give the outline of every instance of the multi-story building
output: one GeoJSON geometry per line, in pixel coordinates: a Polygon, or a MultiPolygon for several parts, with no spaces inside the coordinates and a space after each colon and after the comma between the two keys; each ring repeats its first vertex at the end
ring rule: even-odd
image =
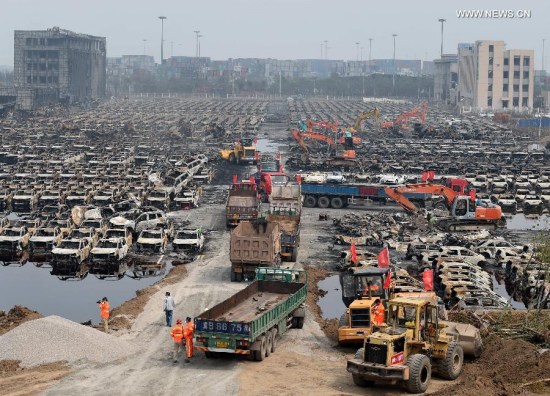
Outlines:
{"type": "Polygon", "coordinates": [[[39,31],[26,31],[16,30],[14,34],[14,80],[17,96],[17,108],[21,110],[31,110],[43,105],[60,101],[73,102],[105,97],[106,77],[106,38],[76,33],[56,27],[50,29],[39,31]]]}
{"type": "Polygon", "coordinates": [[[506,49],[504,41],[475,41],[475,44],[462,44],[459,48],[458,60],[459,64],[459,87],[458,96],[460,105],[469,105],[481,109],[511,109],[519,111],[524,111],[533,107],[534,89],[534,50],[506,49]]]}
{"type": "Polygon", "coordinates": [[[442,58],[434,60],[435,71],[434,76],[434,98],[435,100],[448,105],[456,105],[457,101],[458,67],[458,62],[457,55],[451,54],[443,54],[442,58]]]}

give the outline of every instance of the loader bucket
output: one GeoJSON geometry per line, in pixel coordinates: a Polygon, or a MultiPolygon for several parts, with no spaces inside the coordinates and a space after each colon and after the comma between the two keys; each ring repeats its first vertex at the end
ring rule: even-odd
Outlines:
{"type": "Polygon", "coordinates": [[[471,325],[462,323],[450,322],[445,322],[447,326],[445,329],[445,333],[449,335],[454,336],[462,347],[465,355],[474,357],[476,358],[480,356],[483,348],[483,345],[479,329],[471,325]]]}

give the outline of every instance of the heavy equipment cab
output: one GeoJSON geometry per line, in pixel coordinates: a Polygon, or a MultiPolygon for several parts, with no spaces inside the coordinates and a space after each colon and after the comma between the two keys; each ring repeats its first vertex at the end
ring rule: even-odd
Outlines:
{"type": "Polygon", "coordinates": [[[365,298],[379,298],[384,300],[388,298],[388,289],[384,289],[383,286],[385,280],[389,273],[389,268],[368,267],[360,270],[340,274],[340,282],[342,289],[342,300],[347,308],[354,300],[365,298]]]}

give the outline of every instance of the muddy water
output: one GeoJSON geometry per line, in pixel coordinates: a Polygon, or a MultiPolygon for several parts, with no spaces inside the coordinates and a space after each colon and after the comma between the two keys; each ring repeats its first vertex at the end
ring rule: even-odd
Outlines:
{"type": "Polygon", "coordinates": [[[527,217],[523,214],[517,214],[507,218],[507,228],[511,230],[537,230],[550,229],[550,216],[548,215],[537,216],[533,218],[527,217]]]}
{"type": "Polygon", "coordinates": [[[318,305],[321,309],[321,314],[324,319],[339,319],[342,314],[345,313],[346,307],[342,301],[341,292],[341,288],[338,275],[333,275],[323,280],[318,283],[318,288],[327,292],[327,294],[319,299],[318,305]]]}
{"type": "MultiPolygon", "coordinates": [[[[145,278],[136,280],[126,276],[120,280],[113,281],[97,279],[94,275],[88,274],[86,278],[81,281],[61,281],[55,276],[50,275],[51,268],[37,268],[31,263],[27,263],[21,267],[11,266],[0,267],[0,310],[7,310],[16,305],[22,305],[39,312],[44,315],[58,315],[78,322],[82,322],[92,319],[95,324],[99,321],[99,312],[96,301],[105,296],[109,299],[112,308],[135,296],[135,292],[156,282],[160,277],[145,278]]],[[[158,310],[162,309],[161,301],[158,310]]]]}
{"type": "Polygon", "coordinates": [[[521,310],[525,310],[526,309],[525,305],[521,302],[516,301],[512,298],[510,296],[506,290],[506,286],[503,280],[501,285],[499,283],[494,275],[491,275],[492,283],[494,292],[508,300],[513,309],[521,310]]]}

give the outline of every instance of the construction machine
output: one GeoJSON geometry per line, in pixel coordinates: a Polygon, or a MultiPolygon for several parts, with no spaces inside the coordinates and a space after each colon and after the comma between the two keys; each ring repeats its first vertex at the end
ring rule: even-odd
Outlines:
{"type": "Polygon", "coordinates": [[[257,164],[257,151],[254,142],[254,138],[241,138],[240,140],[234,143],[232,148],[228,149],[223,149],[219,151],[219,154],[222,159],[234,163],[238,164],[243,163],[250,163],[257,164]]]}
{"type": "Polygon", "coordinates": [[[344,150],[340,149],[341,145],[335,143],[335,141],[332,137],[316,132],[301,132],[295,129],[291,130],[292,135],[306,154],[309,154],[309,148],[305,142],[306,139],[310,139],[327,143],[329,151],[334,153],[335,158],[340,159],[353,160],[356,156],[355,151],[353,148],[353,141],[350,141],[349,137],[344,137],[344,150]]]}
{"type": "Polygon", "coordinates": [[[418,184],[411,184],[400,186],[389,186],[384,188],[385,193],[393,200],[409,212],[417,214],[420,209],[403,194],[408,193],[422,193],[436,195],[443,198],[433,204],[435,209],[446,210],[450,212],[449,216],[436,219],[435,225],[439,228],[448,231],[467,231],[483,229],[496,229],[505,224],[505,220],[502,215],[501,207],[495,204],[482,203],[478,206],[475,200],[460,191],[456,191],[452,188],[439,184],[422,183],[418,184]]]}
{"type": "Polygon", "coordinates": [[[410,118],[415,117],[420,121],[420,124],[424,124],[426,119],[427,111],[427,104],[424,100],[421,105],[417,106],[410,110],[405,112],[398,115],[395,120],[383,122],[381,125],[381,129],[387,129],[395,131],[399,131],[403,128],[407,126],[410,118]]]}
{"type": "Polygon", "coordinates": [[[357,118],[354,124],[353,128],[356,132],[360,132],[361,130],[361,125],[363,121],[370,117],[374,117],[374,123],[377,124],[379,119],[380,111],[379,109],[375,107],[374,109],[367,111],[361,113],[357,118]]]}
{"type": "Polygon", "coordinates": [[[464,355],[479,357],[483,347],[479,330],[471,325],[439,320],[439,307],[432,298],[399,296],[389,302],[387,311],[387,324],[374,333],[365,337],[363,347],[356,352],[355,357],[347,362],[347,371],[351,373],[355,384],[363,387],[372,386],[377,382],[403,384],[409,393],[422,393],[427,391],[433,370],[444,379],[453,380],[459,377],[463,369],[464,355]]]}

